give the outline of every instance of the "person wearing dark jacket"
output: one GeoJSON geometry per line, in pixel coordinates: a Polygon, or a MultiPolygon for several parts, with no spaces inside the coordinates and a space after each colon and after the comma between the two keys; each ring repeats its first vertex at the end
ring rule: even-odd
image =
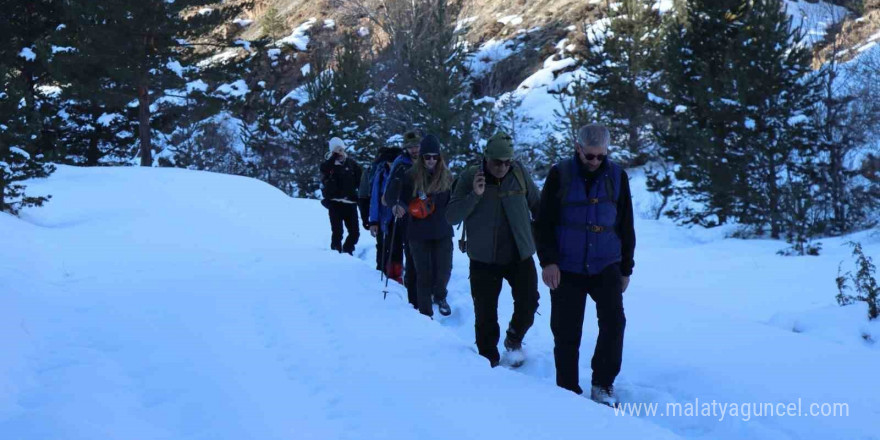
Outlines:
{"type": "Polygon", "coordinates": [[[451,314],[451,310],[446,300],[447,294],[447,284],[451,275],[453,247],[452,239],[453,231],[445,217],[453,179],[444,159],[440,153],[441,146],[439,140],[434,136],[429,134],[421,140],[419,157],[405,174],[402,180],[398,204],[393,208],[395,217],[405,219],[408,246],[418,275],[416,283],[417,305],[421,314],[433,316],[433,304],[437,304],[441,314],[447,316],[451,314]]]}
{"type": "Polygon", "coordinates": [[[335,137],[330,140],[329,145],[330,150],[328,159],[319,166],[322,177],[323,205],[328,209],[331,226],[331,249],[343,253],[353,254],[359,238],[358,211],[357,205],[358,195],[358,188],[361,178],[362,168],[353,160],[347,157],[345,144],[339,137],[335,137]],[[344,225],[348,235],[344,243],[342,241],[344,225]]]}
{"type": "MultiPolygon", "coordinates": [[[[394,220],[388,224],[392,230],[386,231],[386,238],[390,233],[394,239],[390,241],[390,266],[387,270],[390,277],[399,279],[401,273],[403,274],[402,281],[407,290],[408,301],[414,308],[418,309],[417,294],[417,272],[406,237],[406,222],[394,220]]],[[[405,174],[419,156],[421,137],[415,130],[410,130],[403,135],[404,152],[394,160],[381,189],[381,203],[389,209],[401,203],[401,185],[405,174]]]]}
{"type": "Polygon", "coordinates": [[[587,294],[596,302],[599,332],[592,360],[591,399],[614,407],[618,402],[613,390],[613,383],[621,368],[624,332],[626,321],[623,308],[623,292],[627,289],[634,265],[635,234],[631,196],[627,174],[621,167],[608,158],[609,131],[602,125],[586,125],[579,130],[573,156],[557,164],[550,170],[542,192],[537,226],[538,252],[544,282],[551,290],[551,327],[555,344],[554,353],[557,385],[579,394],[584,393],[579,384],[578,363],[587,294]]]}
{"type": "Polygon", "coordinates": [[[539,193],[531,177],[513,157],[513,146],[510,136],[499,132],[489,140],[485,148],[482,164],[465,170],[459,177],[452,194],[446,214],[448,222],[453,225],[464,222],[464,233],[467,239],[466,251],[470,261],[470,282],[475,314],[475,335],[479,354],[487,358],[493,368],[501,363],[498,345],[500,334],[497,312],[498,302],[503,280],[510,284],[514,303],[514,311],[506,333],[504,347],[509,352],[512,366],[522,364],[522,340],[533,323],[538,304],[537,274],[533,257],[535,249],[531,220],[538,213],[539,193]]]}
{"type": "Polygon", "coordinates": [[[379,226],[379,215],[375,221],[371,219],[371,211],[374,207],[378,213],[380,204],[378,199],[373,207],[373,192],[375,186],[380,186],[383,182],[376,182],[388,171],[395,158],[400,154],[401,149],[396,147],[382,147],[379,151],[368,172],[362,173],[361,183],[358,191],[359,205],[362,221],[364,228],[370,230],[372,236],[376,238],[376,270],[385,271],[384,266],[387,260],[387,256],[384,232],[379,226]]]}

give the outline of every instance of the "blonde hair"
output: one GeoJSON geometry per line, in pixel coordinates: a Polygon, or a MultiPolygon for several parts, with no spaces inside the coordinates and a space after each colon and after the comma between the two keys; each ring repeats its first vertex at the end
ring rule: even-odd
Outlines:
{"type": "Polygon", "coordinates": [[[413,196],[418,197],[420,192],[427,194],[434,194],[444,192],[451,189],[453,179],[450,171],[446,164],[444,157],[438,154],[438,160],[432,177],[424,161],[424,157],[420,155],[414,164],[411,171],[413,180],[413,196]]]}

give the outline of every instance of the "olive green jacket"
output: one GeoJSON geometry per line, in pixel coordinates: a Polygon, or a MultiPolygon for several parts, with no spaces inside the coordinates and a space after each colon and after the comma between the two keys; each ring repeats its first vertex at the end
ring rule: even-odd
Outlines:
{"type": "Polygon", "coordinates": [[[502,220],[501,212],[502,208],[509,222],[521,260],[531,257],[536,250],[531,221],[536,217],[540,199],[540,193],[530,175],[517,161],[501,182],[500,186],[487,184],[483,195],[477,196],[473,190],[473,180],[480,166],[474,166],[464,170],[457,180],[447,208],[446,219],[452,225],[456,225],[464,221],[467,238],[467,253],[470,259],[486,263],[495,263],[497,246],[497,222],[502,220]],[[520,167],[519,173],[525,185],[521,185],[514,167],[520,167]]]}

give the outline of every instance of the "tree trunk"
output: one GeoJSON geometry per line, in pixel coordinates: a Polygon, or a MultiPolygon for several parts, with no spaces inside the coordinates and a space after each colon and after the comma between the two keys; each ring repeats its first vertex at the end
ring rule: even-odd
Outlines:
{"type": "Polygon", "coordinates": [[[150,109],[149,88],[145,81],[142,81],[142,84],[138,86],[139,119],[140,157],[140,166],[152,166],[151,142],[150,131],[150,109]]]}

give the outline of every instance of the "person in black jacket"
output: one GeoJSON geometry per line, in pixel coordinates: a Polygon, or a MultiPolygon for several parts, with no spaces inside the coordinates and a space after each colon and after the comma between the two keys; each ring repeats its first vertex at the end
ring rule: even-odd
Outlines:
{"type": "Polygon", "coordinates": [[[331,249],[343,253],[353,254],[359,238],[358,211],[357,205],[358,197],[358,187],[360,183],[362,170],[358,164],[347,156],[345,143],[339,137],[335,137],[330,140],[329,145],[330,150],[328,159],[320,165],[320,169],[322,177],[322,188],[324,199],[321,204],[328,209],[331,226],[331,249]],[[342,241],[344,225],[348,235],[344,243],[342,241]]]}
{"type": "Polygon", "coordinates": [[[417,307],[421,314],[433,317],[433,308],[432,303],[437,304],[441,314],[447,316],[452,313],[447,301],[447,284],[451,275],[453,248],[453,230],[445,216],[453,179],[444,159],[440,153],[441,146],[439,140],[433,135],[428,134],[420,141],[420,155],[401,180],[401,188],[397,204],[393,208],[394,215],[399,219],[405,217],[408,244],[417,275],[416,284],[417,307]]]}
{"type": "Polygon", "coordinates": [[[557,385],[579,394],[583,392],[579,384],[578,363],[587,293],[594,299],[598,315],[599,333],[592,361],[591,399],[612,406],[618,404],[612,387],[621,367],[624,331],[626,322],[623,307],[623,293],[627,288],[634,265],[635,236],[632,203],[627,174],[623,169],[608,158],[609,131],[602,125],[586,125],[579,130],[574,155],[551,168],[542,191],[537,224],[538,249],[543,281],[551,290],[551,327],[555,344],[554,353],[557,385]]]}

